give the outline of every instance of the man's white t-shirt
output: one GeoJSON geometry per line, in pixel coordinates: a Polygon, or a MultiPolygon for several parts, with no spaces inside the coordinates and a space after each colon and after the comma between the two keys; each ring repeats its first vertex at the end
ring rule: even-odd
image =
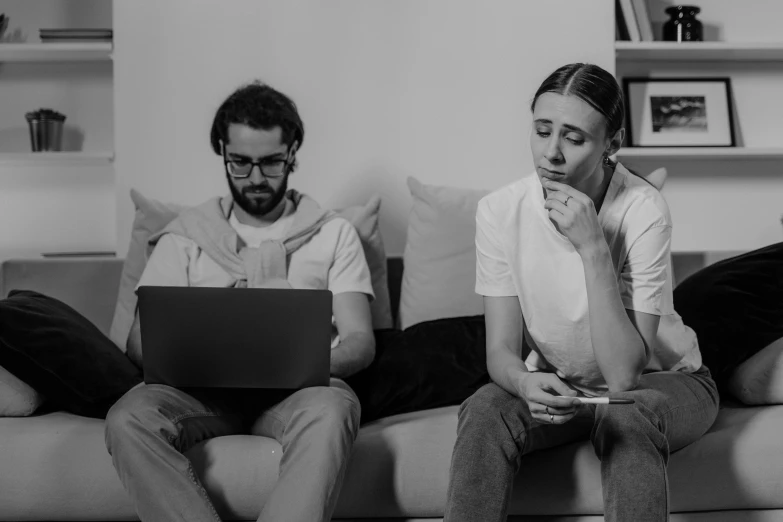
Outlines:
{"type": "MultiPolygon", "coordinates": [[[[352,224],[339,216],[327,222],[303,245],[289,256],[287,279],[293,289],[328,289],[334,294],[349,292],[363,293],[374,299],[370,273],[358,234],[352,224]]],[[[201,250],[193,240],[174,234],[164,234],[158,241],[148,261],[137,286],[177,286],[228,287],[234,283],[233,278],[216,262],[201,250]]],[[[294,209],[289,205],[282,216],[268,227],[255,227],[240,223],[232,212],[228,221],[249,248],[257,248],[265,239],[283,239],[293,223],[294,209]]],[[[338,342],[336,334],[333,338],[333,347],[338,342]]]]}
{"type": "MultiPolygon", "coordinates": [[[[540,370],[555,372],[578,390],[588,395],[601,395],[607,391],[607,386],[595,359],[591,340],[584,268],[580,257],[569,240],[557,230],[549,217],[539,177],[535,173],[487,195],[479,202],[476,220],[476,293],[486,296],[518,296],[524,318],[525,343],[532,349],[525,363],[531,371],[540,370]]],[[[672,280],[670,253],[672,226],[668,207],[660,193],[648,183],[617,164],[598,216],[613,262],[624,308],[661,316],[657,339],[646,371],[669,370],[691,372],[700,368],[702,361],[695,332],[685,325],[673,307],[672,280]]]]}

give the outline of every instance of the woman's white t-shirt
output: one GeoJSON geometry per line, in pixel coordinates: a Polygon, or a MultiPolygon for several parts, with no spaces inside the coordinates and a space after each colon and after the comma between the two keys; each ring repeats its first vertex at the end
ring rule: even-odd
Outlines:
{"type": "MultiPolygon", "coordinates": [[[[479,202],[476,220],[476,293],[486,296],[518,296],[524,318],[525,342],[532,350],[526,361],[528,369],[555,372],[578,390],[588,395],[601,395],[608,389],[594,356],[590,332],[585,274],[581,258],[568,239],[557,230],[549,218],[539,177],[535,173],[487,195],[479,202]]],[[[598,216],[611,256],[617,278],[621,298],[624,308],[661,316],[657,337],[646,371],[669,370],[691,372],[697,370],[702,363],[696,335],[673,309],[671,261],[670,250],[672,226],[668,207],[658,190],[617,163],[598,216]]]]}

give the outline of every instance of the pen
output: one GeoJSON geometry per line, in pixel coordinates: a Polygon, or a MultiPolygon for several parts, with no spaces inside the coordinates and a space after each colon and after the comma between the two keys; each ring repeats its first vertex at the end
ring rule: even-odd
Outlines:
{"type": "Polygon", "coordinates": [[[573,399],[577,399],[583,404],[633,404],[636,402],[632,399],[622,399],[603,397],[588,398],[586,397],[575,397],[557,396],[560,398],[573,399]]]}

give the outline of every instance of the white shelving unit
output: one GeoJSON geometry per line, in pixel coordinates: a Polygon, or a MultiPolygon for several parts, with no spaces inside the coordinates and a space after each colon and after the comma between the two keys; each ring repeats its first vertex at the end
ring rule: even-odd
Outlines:
{"type": "Polygon", "coordinates": [[[619,150],[617,154],[618,159],[669,159],[692,160],[728,159],[745,160],[776,160],[783,159],[783,147],[779,148],[722,147],[627,147],[619,150]]]}
{"type": "Polygon", "coordinates": [[[57,43],[0,43],[0,62],[53,62],[76,61],[107,61],[112,60],[113,42],[87,42],[57,43]]]}
{"type": "MultiPolygon", "coordinates": [[[[0,67],[5,63],[38,63],[42,67],[46,67],[48,63],[90,62],[110,62],[113,57],[113,41],[102,42],[61,42],[39,43],[0,43],[0,67]]],[[[96,151],[90,152],[80,151],[76,152],[18,152],[0,153],[0,167],[10,166],[21,167],[64,166],[87,165],[110,166],[114,156],[113,151],[96,151]]],[[[2,75],[0,70],[0,80],[2,75]]]]}
{"type": "Polygon", "coordinates": [[[113,161],[114,157],[113,152],[31,152],[29,153],[0,153],[0,166],[9,166],[13,165],[34,167],[37,166],[51,166],[56,165],[69,166],[108,165],[113,161]]]}
{"type": "Polygon", "coordinates": [[[763,43],[737,42],[733,43],[725,42],[640,42],[619,41],[615,43],[616,58],[619,61],[663,61],[667,62],[678,61],[783,61],[783,42],[763,43]]]}

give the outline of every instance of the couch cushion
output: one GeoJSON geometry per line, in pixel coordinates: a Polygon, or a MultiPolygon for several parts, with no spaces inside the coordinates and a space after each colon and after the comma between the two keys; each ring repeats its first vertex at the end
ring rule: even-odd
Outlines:
{"type": "MultiPolygon", "coordinates": [[[[0,461],[3,469],[15,471],[0,473],[0,520],[134,520],[133,510],[115,474],[109,456],[103,444],[103,421],[58,413],[20,418],[0,418],[0,461]]],[[[337,509],[336,518],[367,517],[442,517],[453,443],[456,436],[456,406],[389,417],[363,426],[360,432],[337,509]]],[[[783,428],[783,406],[723,408],[713,428],[702,439],[673,455],[670,461],[670,484],[673,512],[736,509],[783,509],[783,450],[780,433],[783,428]]],[[[597,514],[602,511],[599,463],[587,441],[527,456],[515,488],[511,514],[597,514]]],[[[188,453],[221,512],[254,521],[258,504],[270,491],[277,477],[280,447],[274,440],[248,436],[220,437],[198,445],[188,453]]]]}
{"type": "Polygon", "coordinates": [[[362,422],[367,422],[405,413],[460,404],[490,380],[486,366],[485,334],[486,330],[483,316],[447,318],[419,323],[404,330],[388,329],[375,331],[375,357],[370,366],[346,379],[346,383],[354,390],[360,401],[362,422]]]}
{"type": "Polygon", "coordinates": [[[120,277],[123,265],[123,259],[112,257],[104,258],[42,258],[5,260],[0,266],[0,298],[6,297],[11,290],[18,289],[33,290],[62,301],[70,306],[89,320],[104,334],[109,333],[118,293],[120,277]]]}

